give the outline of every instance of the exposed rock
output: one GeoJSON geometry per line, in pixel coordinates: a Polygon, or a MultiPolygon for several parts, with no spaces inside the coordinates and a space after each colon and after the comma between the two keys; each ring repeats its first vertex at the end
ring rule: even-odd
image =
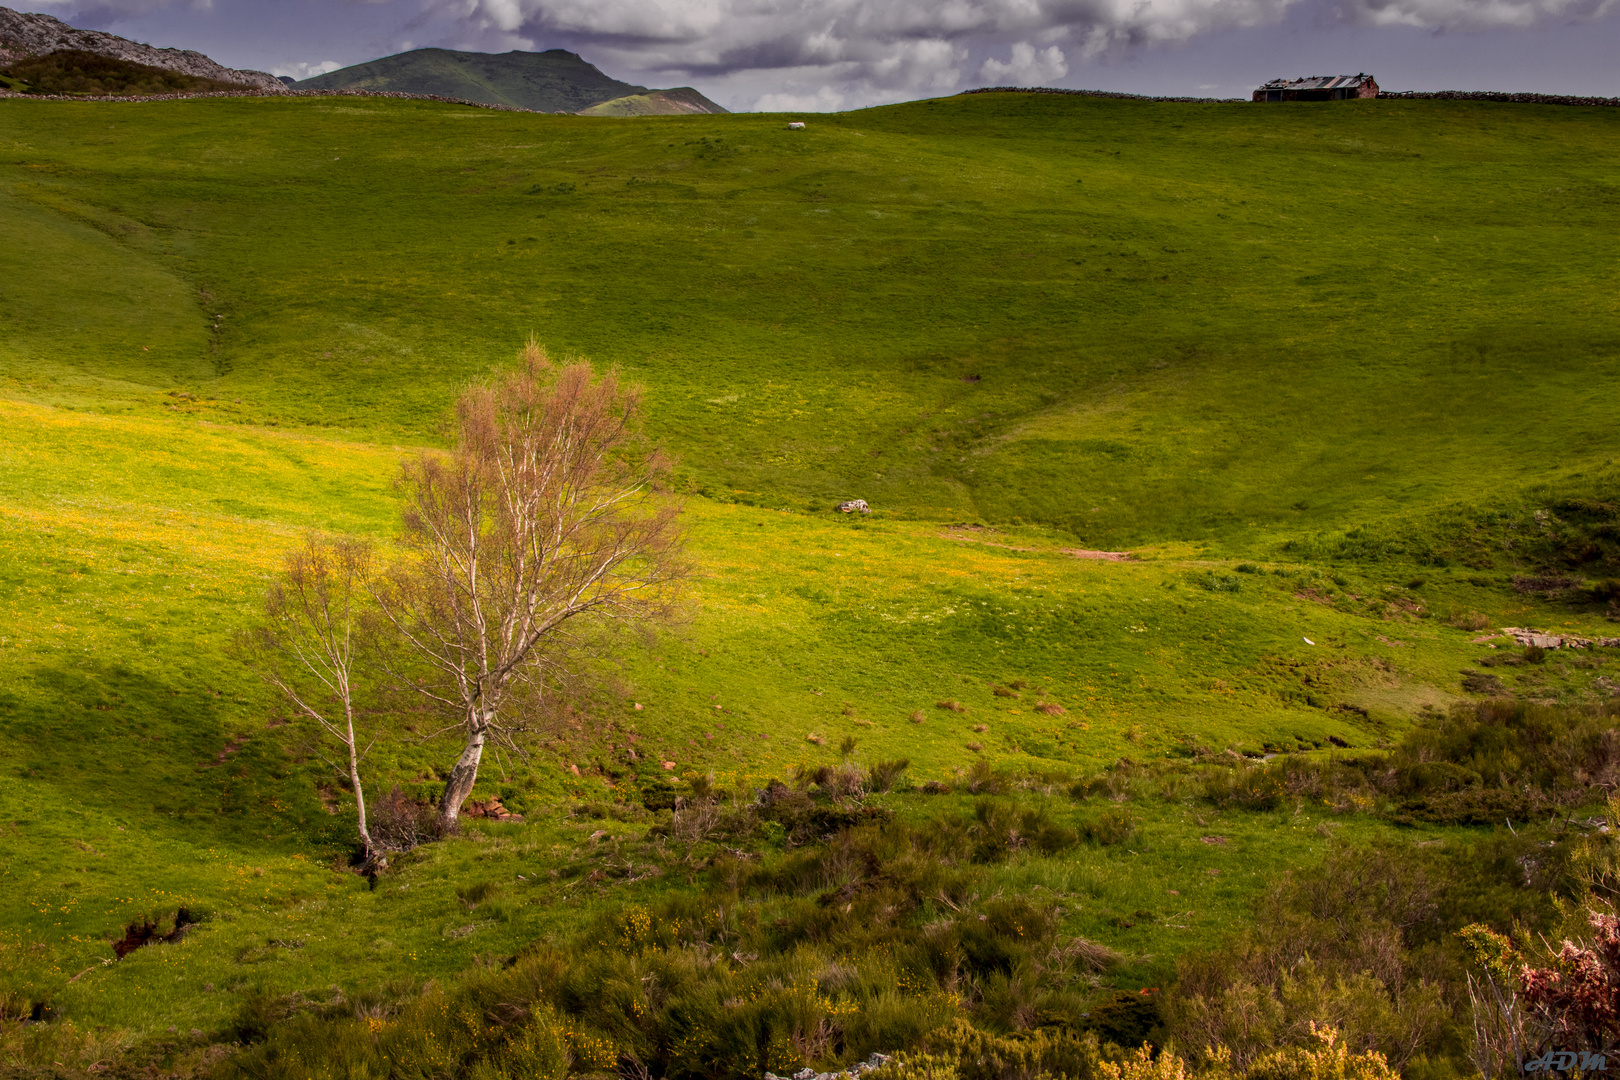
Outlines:
{"type": "Polygon", "coordinates": [[[226,68],[198,51],[169,48],[156,48],[104,32],[79,29],[46,14],[22,13],[0,6],[0,64],[9,64],[26,57],[45,55],[58,50],[80,50],[213,80],[235,83],[258,90],[279,93],[287,89],[284,83],[269,73],[226,68]]]}
{"type": "Polygon", "coordinates": [[[840,503],[836,508],[839,512],[846,513],[855,513],[868,514],[872,511],[864,500],[856,499],[840,503]]]}
{"type": "Polygon", "coordinates": [[[1523,646],[1541,648],[1546,650],[1561,649],[1583,649],[1595,647],[1620,647],[1620,638],[1587,638],[1574,635],[1554,634],[1526,628],[1509,627],[1500,632],[1523,646]]]}
{"type": "Polygon", "coordinates": [[[483,818],[496,821],[515,822],[523,821],[522,815],[513,813],[504,807],[498,797],[492,797],[486,800],[473,800],[464,805],[462,815],[471,818],[483,818]]]}
{"type": "Polygon", "coordinates": [[[819,1073],[812,1068],[805,1068],[793,1073],[791,1078],[780,1077],[770,1072],[764,1073],[763,1080],[852,1080],[866,1073],[877,1069],[891,1060],[891,1055],[880,1053],[873,1053],[866,1061],[860,1062],[839,1071],[819,1073]]]}

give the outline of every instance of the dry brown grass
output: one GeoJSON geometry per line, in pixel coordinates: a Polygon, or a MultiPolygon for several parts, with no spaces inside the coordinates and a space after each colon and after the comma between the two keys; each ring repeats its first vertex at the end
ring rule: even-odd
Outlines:
{"type": "Polygon", "coordinates": [[[1067,710],[1057,703],[1041,701],[1034,706],[1034,710],[1045,715],[1056,716],[1061,716],[1066,714],[1067,710]]]}
{"type": "Polygon", "coordinates": [[[986,733],[989,729],[987,724],[980,723],[973,725],[972,730],[977,733],[986,733]]]}
{"type": "Polygon", "coordinates": [[[958,713],[966,713],[967,707],[961,703],[952,699],[938,701],[935,707],[958,713]]]}
{"type": "Polygon", "coordinates": [[[820,746],[825,745],[826,741],[825,737],[816,733],[811,733],[806,736],[807,742],[820,746]]]}
{"type": "Polygon", "coordinates": [[[925,714],[920,710],[914,710],[909,716],[909,721],[914,724],[922,724],[925,718],[925,714]]]}
{"type": "Polygon", "coordinates": [[[1016,690],[1003,686],[992,686],[992,693],[997,697],[1018,699],[1020,696],[1016,690]]]}
{"type": "Polygon", "coordinates": [[[983,750],[983,744],[978,742],[969,742],[965,744],[968,749],[976,753],[981,753],[983,750]]]}

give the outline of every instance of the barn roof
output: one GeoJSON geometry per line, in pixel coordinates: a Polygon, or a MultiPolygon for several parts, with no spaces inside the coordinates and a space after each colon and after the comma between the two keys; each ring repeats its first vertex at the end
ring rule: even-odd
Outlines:
{"type": "Polygon", "coordinates": [[[1260,90],[1321,90],[1345,88],[1357,88],[1371,81],[1372,77],[1364,73],[1351,76],[1315,76],[1291,80],[1280,78],[1269,81],[1261,86],[1260,90]]]}

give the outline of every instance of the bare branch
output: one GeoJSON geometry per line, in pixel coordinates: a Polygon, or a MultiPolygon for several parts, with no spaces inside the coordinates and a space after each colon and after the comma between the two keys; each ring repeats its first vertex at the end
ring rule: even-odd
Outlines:
{"type": "Polygon", "coordinates": [[[465,746],[448,782],[440,813],[450,828],[474,784],[484,747],[491,742],[519,751],[513,736],[530,724],[535,711],[519,707],[519,698],[540,706],[581,662],[569,625],[579,619],[635,624],[667,613],[684,572],[678,508],[656,494],[666,463],[639,438],[641,394],[610,372],[599,377],[583,362],[555,369],[531,341],[521,370],[465,392],[457,403],[457,443],[451,456],[423,454],[403,466],[399,484],[408,497],[402,520],[407,560],[377,582],[372,592],[387,623],[406,647],[413,677],[401,681],[445,713],[465,735],[465,746]]]}

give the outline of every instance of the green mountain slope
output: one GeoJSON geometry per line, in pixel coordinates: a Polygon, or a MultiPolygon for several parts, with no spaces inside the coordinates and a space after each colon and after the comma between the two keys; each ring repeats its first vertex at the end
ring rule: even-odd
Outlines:
{"type": "MultiPolygon", "coordinates": [[[[798,508],[855,496],[913,516],[1057,525],[1091,548],[1210,538],[1235,545],[1415,515],[1523,490],[1557,472],[1604,469],[1615,415],[1615,114],[1606,110],[1432,102],[1369,102],[1285,110],[1003,94],[908,105],[817,119],[803,132],[767,115],[678,117],[582,128],[572,119],[377,102],[258,102],[253,122],[224,103],[167,106],[142,124],[108,131],[109,155],[146,163],[126,180],[59,139],[48,102],[6,117],[40,162],[15,172],[34,206],[63,205],[202,282],[228,313],[209,360],[222,374],[210,392],[256,416],[412,437],[429,430],[454,389],[532,329],[550,344],[621,364],[652,388],[656,421],[681,455],[693,491],[798,508]],[[233,146],[255,183],[243,191],[200,149],[189,175],[158,151],[173,129],[202,147],[233,146]],[[321,133],[320,153],[299,141],[300,124],[321,133]],[[342,287],[308,287],[313,268],[342,287]]],[[[94,349],[54,359],[89,376],[105,370],[94,349]]],[[[56,302],[49,294],[25,300],[26,273],[11,294],[27,313],[56,302]]]]}
{"type": "Polygon", "coordinates": [[[688,87],[677,91],[654,91],[611,78],[575,54],[559,49],[537,53],[514,51],[502,55],[429,48],[403,53],[321,75],[295,84],[300,89],[351,89],[429,94],[546,112],[577,112],[618,99],[673,94],[668,107],[647,108],[645,112],[724,112],[688,87]],[[685,107],[693,101],[704,107],[685,107]]]}
{"type": "Polygon", "coordinates": [[[709,100],[693,88],[681,87],[614,99],[580,111],[580,115],[597,116],[633,116],[725,113],[729,111],[709,100]]]}
{"type": "MultiPolygon", "coordinates": [[[[550,817],[567,804],[630,799],[648,777],[706,776],[744,793],[796,767],[833,763],[845,737],[859,762],[909,758],[914,779],[959,784],[974,764],[1067,773],[1213,748],[1260,753],[1373,746],[1465,696],[1464,671],[1519,697],[1577,703],[1613,693],[1614,649],[1526,661],[1491,628],[1533,625],[1597,638],[1617,634],[1591,579],[1619,576],[1604,539],[1543,589],[1541,553],[1620,505],[1616,230],[1620,225],[1620,112],[1423,100],[1273,108],[998,94],[823,116],[792,132],[781,115],[654,116],[614,123],[414,101],[291,98],[119,104],[0,101],[0,310],[0,871],[0,988],[92,1028],[221,1031],[251,992],[351,993],[390,978],[440,979],[587,915],[564,890],[598,864],[604,821],[550,817]],[[391,478],[411,448],[440,444],[456,391],[510,359],[531,332],[557,355],[585,354],[645,385],[651,433],[677,456],[695,573],[687,624],[648,649],[630,649],[589,716],[604,741],[543,748],[530,762],[491,763],[479,786],[531,817],[427,852],[378,886],[320,868],[349,830],[317,746],[227,649],[305,529],[388,538],[399,513],[391,478]],[[101,965],[129,921],[186,904],[207,920],[188,941],[101,965]],[[481,875],[512,890],[476,916],[455,890],[481,875]],[[1415,528],[1434,543],[1401,551],[1388,536],[1415,528]],[[856,496],[877,510],[859,519],[829,509],[856,496]]],[[[1090,895],[1068,932],[1166,961],[1238,927],[1265,875],[1314,858],[1341,820],[1286,802],[1265,820],[1211,809],[1192,787],[1140,809],[1148,845],[1087,848],[1060,892],[1090,895]],[[1122,918],[1166,899],[1195,920],[1122,918]]],[[[372,790],[433,791],[444,746],[401,737],[368,757],[372,790]]],[[[689,878],[673,870],[635,885],[645,897],[689,878]]],[[[1377,825],[1345,812],[1344,836],[1377,825]]]]}

